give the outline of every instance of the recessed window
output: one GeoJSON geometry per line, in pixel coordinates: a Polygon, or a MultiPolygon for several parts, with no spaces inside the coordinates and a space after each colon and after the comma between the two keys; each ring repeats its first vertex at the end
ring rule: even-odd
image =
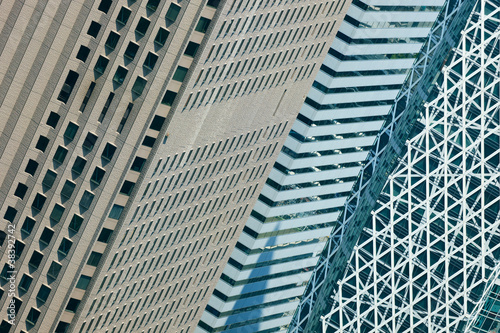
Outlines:
{"type": "Polygon", "coordinates": [[[53,261],[51,264],[47,273],[47,276],[51,277],[53,279],[57,279],[58,276],[62,268],[62,266],[60,263],[53,261]]]}
{"type": "Polygon", "coordinates": [[[110,50],[114,50],[119,41],[120,35],[116,33],[113,31],[111,31],[106,41],[105,46],[109,48],[110,50]]]}
{"type": "Polygon", "coordinates": [[[153,70],[154,67],[158,59],[158,56],[155,54],[151,52],[149,52],[144,62],[143,66],[151,70],[153,70]]]}
{"type": "Polygon", "coordinates": [[[82,145],[83,148],[89,151],[91,151],[94,147],[98,137],[92,133],[89,132],[86,137],[82,145]]]}
{"type": "Polygon", "coordinates": [[[61,196],[65,198],[65,199],[69,199],[73,193],[76,186],[77,185],[73,182],[67,179],[61,191],[61,196]]]}
{"type": "Polygon", "coordinates": [[[133,103],[129,103],[124,113],[117,129],[117,133],[121,133],[126,123],[131,111],[133,107],[133,103]]]}
{"type": "Polygon", "coordinates": [[[62,87],[57,99],[62,102],[66,104],[71,94],[75,84],[79,76],[79,74],[71,70],[70,70],[62,87]]]}
{"type": "Polygon", "coordinates": [[[132,162],[131,170],[134,171],[141,172],[144,165],[146,161],[146,159],[140,157],[136,157],[133,163],[132,162]]]}
{"type": "Polygon", "coordinates": [[[94,70],[98,73],[102,74],[104,73],[109,62],[109,59],[101,55],[98,59],[94,68],[94,70]]]}
{"type": "Polygon", "coordinates": [[[35,148],[43,152],[45,152],[46,148],[47,148],[49,141],[50,140],[46,137],[41,135],[38,140],[36,145],[35,148]]]}
{"type": "Polygon", "coordinates": [[[66,155],[67,157],[68,150],[65,148],[59,145],[54,155],[53,160],[58,163],[61,164],[64,162],[66,155]]]}
{"type": "Polygon", "coordinates": [[[124,208],[125,207],[120,205],[114,204],[111,210],[109,215],[107,216],[110,218],[118,220],[120,218],[124,208]]]}
{"type": "Polygon", "coordinates": [[[158,6],[159,6],[160,0],[149,0],[146,6],[149,9],[153,11],[153,12],[157,10],[158,6]]]}
{"type": "Polygon", "coordinates": [[[72,171],[78,175],[80,175],[83,171],[85,167],[87,161],[83,158],[79,156],[78,156],[75,161],[72,168],[72,171]]]}
{"type": "Polygon", "coordinates": [[[56,223],[60,222],[60,221],[65,210],[64,206],[63,206],[59,204],[55,204],[50,216],[50,219],[56,223]]]}
{"type": "Polygon", "coordinates": [[[25,247],[25,244],[19,240],[16,240],[15,243],[15,255],[16,259],[19,259],[25,247]]]}
{"type": "Polygon", "coordinates": [[[107,143],[103,151],[101,157],[109,161],[112,159],[116,150],[116,146],[113,145],[109,143],[107,143]]]}
{"type": "Polygon", "coordinates": [[[212,7],[217,8],[220,2],[220,0],[208,0],[207,5],[208,6],[212,7]]]}
{"type": "Polygon", "coordinates": [[[128,196],[130,195],[134,187],[135,183],[125,180],[120,190],[120,193],[128,196]]]}
{"type": "Polygon", "coordinates": [[[20,281],[19,285],[19,289],[24,290],[22,291],[27,291],[29,288],[33,280],[34,279],[30,276],[26,274],[24,274],[20,281]]]}
{"type": "Polygon", "coordinates": [[[30,217],[26,217],[26,218],[22,226],[21,231],[29,235],[32,231],[34,228],[36,224],[36,220],[30,217]]]}
{"type": "Polygon", "coordinates": [[[109,240],[113,232],[113,230],[107,228],[103,228],[99,236],[98,240],[99,242],[108,243],[109,240]]]}
{"type": "Polygon", "coordinates": [[[170,22],[175,22],[180,12],[181,8],[181,7],[173,3],[172,3],[169,8],[167,12],[165,17],[166,19],[172,21],[170,22]]]}
{"type": "Polygon", "coordinates": [[[79,110],[83,113],[89,100],[91,96],[96,84],[95,82],[91,82],[80,107],[79,110]]]}
{"type": "Polygon", "coordinates": [[[100,184],[105,174],[105,170],[101,168],[97,167],[96,167],[91,177],[91,181],[97,185],[101,185],[100,184]]]}
{"type": "Polygon", "coordinates": [[[104,105],[100,115],[98,119],[99,123],[100,121],[101,123],[106,115],[106,114],[109,109],[111,103],[114,97],[114,93],[111,92],[108,96],[108,97],[104,105]]]}
{"type": "Polygon", "coordinates": [[[126,25],[131,14],[131,10],[125,7],[123,7],[121,8],[116,20],[117,22],[123,25],[126,25]]]}
{"type": "Polygon", "coordinates": [[[42,184],[48,188],[46,189],[50,189],[53,185],[56,179],[57,175],[57,173],[49,169],[50,170],[47,170],[46,174],[43,180],[42,179],[42,184]]]}
{"type": "Polygon", "coordinates": [[[135,57],[139,48],[139,45],[133,42],[129,42],[129,43],[125,51],[124,56],[131,60],[133,60],[135,57]]]}
{"type": "Polygon", "coordinates": [[[29,261],[29,264],[32,268],[37,269],[38,269],[39,265],[40,265],[43,258],[43,254],[40,252],[35,250],[32,255],[29,261]]]}
{"type": "Polygon", "coordinates": [[[116,71],[115,76],[114,74],[113,80],[114,82],[121,85],[124,81],[128,72],[129,71],[125,68],[121,66],[119,66],[116,71]]]}
{"type": "Polygon", "coordinates": [[[141,95],[143,92],[147,83],[147,80],[141,77],[137,77],[136,81],[135,81],[131,91],[138,95],[141,95]]]}
{"type": "Polygon", "coordinates": [[[51,288],[43,284],[42,284],[36,298],[37,298],[37,300],[43,303],[45,303],[47,300],[50,294],[51,290],[51,288]]]}
{"type": "Polygon", "coordinates": [[[156,140],[156,138],[149,136],[145,136],[144,141],[143,139],[142,145],[149,147],[153,147],[154,144],[156,140]]]}
{"type": "Polygon", "coordinates": [[[102,254],[94,251],[92,251],[87,262],[88,265],[92,266],[97,267],[102,256],[102,254]]]}
{"type": "Polygon", "coordinates": [[[65,131],[64,136],[67,140],[72,141],[74,138],[79,128],[80,127],[76,124],[70,121],[65,131]]]}
{"type": "Polygon", "coordinates": [[[78,232],[83,222],[83,217],[80,216],[75,214],[76,215],[73,215],[72,219],[69,225],[69,229],[75,232],[78,232]]]}
{"type": "Polygon", "coordinates": [[[50,242],[54,234],[54,232],[53,230],[46,227],[45,227],[40,237],[40,241],[45,244],[48,245],[50,242]]]}
{"type": "Polygon", "coordinates": [[[87,47],[82,45],[79,50],[76,56],[76,58],[84,62],[86,61],[90,52],[90,49],[87,47]]]}
{"type": "Polygon", "coordinates": [[[180,81],[181,83],[184,79],[188,71],[188,68],[182,67],[183,66],[178,66],[173,76],[173,80],[180,81]]]}
{"type": "Polygon", "coordinates": [[[169,90],[167,90],[163,98],[161,103],[167,105],[167,106],[171,106],[172,105],[174,101],[176,96],[177,96],[177,93],[169,90]]]}
{"type": "Polygon", "coordinates": [[[150,21],[147,19],[143,17],[141,17],[135,30],[135,32],[141,35],[145,35],[147,31],[150,24],[150,21]]]}
{"type": "Polygon", "coordinates": [[[100,4],[99,5],[98,10],[103,11],[101,12],[107,13],[109,10],[112,3],[112,0],[101,0],[100,4]]]}
{"type": "Polygon", "coordinates": [[[202,33],[204,33],[207,31],[208,27],[210,24],[211,20],[203,17],[200,17],[200,19],[197,24],[194,30],[202,33]]]}
{"type": "Polygon", "coordinates": [[[92,21],[87,32],[87,34],[95,38],[96,38],[100,30],[101,26],[100,24],[94,21],[92,21]]]}
{"type": "Polygon", "coordinates": [[[65,310],[69,312],[76,312],[77,309],[81,301],[77,299],[71,297],[67,305],[65,310]]]}
{"type": "Polygon", "coordinates": [[[57,326],[54,333],[67,333],[68,328],[70,324],[66,322],[62,321],[60,321],[57,326]]]}
{"type": "Polygon", "coordinates": [[[81,275],[76,285],[76,288],[84,290],[86,290],[91,280],[91,276],[81,275]]]}
{"type": "Polygon", "coordinates": [[[58,249],[58,252],[63,255],[66,256],[69,252],[73,243],[72,241],[66,238],[63,238],[60,245],[58,249]]]}
{"type": "Polygon", "coordinates": [[[28,189],[28,188],[25,184],[19,183],[15,191],[14,195],[20,198],[20,199],[24,199],[24,197],[28,189]]]}
{"type": "Polygon", "coordinates": [[[58,122],[60,118],[60,117],[57,113],[53,112],[51,112],[47,120],[46,124],[53,128],[55,128],[56,127],[58,122]]]}
{"type": "Polygon", "coordinates": [[[31,175],[31,176],[35,176],[34,175],[37,169],[39,164],[35,161],[31,159],[30,158],[25,169],[25,172],[31,175]]]}
{"type": "Polygon", "coordinates": [[[167,30],[163,28],[160,28],[154,40],[154,42],[160,46],[164,46],[165,43],[168,37],[170,32],[167,30]]]}
{"type": "Polygon", "coordinates": [[[38,211],[41,211],[46,200],[46,197],[43,195],[39,193],[38,192],[32,204],[32,208],[38,211]]]}
{"type": "Polygon", "coordinates": [[[200,45],[200,44],[193,42],[190,41],[187,46],[185,51],[184,54],[191,57],[194,57],[200,45]]]}
{"type": "Polygon", "coordinates": [[[94,198],[94,194],[88,191],[85,191],[83,194],[79,204],[80,204],[80,206],[86,209],[88,209],[92,203],[92,202],[94,198]]]}
{"type": "Polygon", "coordinates": [[[40,311],[32,307],[29,312],[27,316],[26,320],[29,324],[34,325],[36,324],[41,313],[40,311]]]}
{"type": "Polygon", "coordinates": [[[13,222],[17,214],[17,210],[14,208],[10,206],[8,206],[5,214],[4,215],[4,219],[9,220],[7,221],[13,222]]]}
{"type": "Polygon", "coordinates": [[[157,131],[161,131],[160,130],[164,123],[166,118],[158,115],[155,115],[152,122],[149,128],[157,131]]]}

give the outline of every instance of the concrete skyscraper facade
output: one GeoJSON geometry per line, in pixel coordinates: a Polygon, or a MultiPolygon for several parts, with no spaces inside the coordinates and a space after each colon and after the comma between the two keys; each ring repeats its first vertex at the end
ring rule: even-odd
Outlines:
{"type": "Polygon", "coordinates": [[[6,314],[13,303],[15,318],[1,321],[1,331],[76,332],[192,332],[227,259],[282,146],[348,6],[350,1],[201,1],[118,0],[34,1],[3,1],[0,5],[0,116],[0,208],[2,237],[0,311],[6,314]]]}

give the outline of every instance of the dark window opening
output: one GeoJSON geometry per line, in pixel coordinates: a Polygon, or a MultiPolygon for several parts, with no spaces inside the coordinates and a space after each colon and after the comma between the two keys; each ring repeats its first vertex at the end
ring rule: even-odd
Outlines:
{"type": "Polygon", "coordinates": [[[26,217],[26,218],[22,226],[21,231],[27,234],[28,236],[32,232],[36,224],[36,220],[30,217],[26,217]]]}
{"type": "Polygon", "coordinates": [[[146,7],[154,12],[155,11],[156,11],[160,3],[160,0],[149,0],[146,6],[146,7]]]}
{"type": "Polygon", "coordinates": [[[211,20],[203,17],[200,17],[200,19],[197,24],[194,30],[202,33],[205,33],[207,30],[210,24],[211,20]]]}
{"type": "Polygon", "coordinates": [[[43,152],[45,152],[46,149],[48,145],[49,141],[49,139],[48,138],[41,135],[38,140],[36,145],[35,148],[43,152]]]}
{"type": "Polygon", "coordinates": [[[6,219],[8,221],[13,222],[17,214],[17,210],[14,208],[10,206],[8,206],[5,214],[4,215],[4,219],[6,219]]]}
{"type": "Polygon", "coordinates": [[[75,84],[79,76],[79,74],[71,70],[70,70],[62,87],[58,97],[57,99],[66,104],[71,94],[75,84]]]}
{"type": "Polygon", "coordinates": [[[80,216],[75,214],[76,215],[73,215],[72,219],[69,225],[69,229],[75,232],[78,232],[83,222],[83,217],[80,216]]]}
{"type": "Polygon", "coordinates": [[[133,86],[131,90],[136,94],[140,96],[143,92],[147,83],[147,80],[141,77],[137,77],[136,81],[135,81],[133,86]]]}
{"type": "Polygon", "coordinates": [[[50,242],[54,234],[54,231],[46,227],[45,227],[40,237],[40,241],[45,244],[48,245],[50,242]]]}
{"type": "Polygon", "coordinates": [[[90,49],[87,47],[82,45],[79,50],[76,56],[76,58],[82,61],[82,62],[86,62],[87,59],[90,52],[90,49]]]}
{"type": "Polygon", "coordinates": [[[116,20],[117,22],[123,25],[126,25],[131,14],[131,10],[130,10],[127,8],[123,7],[121,8],[116,20]]]}
{"type": "Polygon", "coordinates": [[[42,284],[36,298],[41,302],[44,303],[46,302],[51,291],[51,288],[47,286],[42,284]]]}
{"type": "Polygon", "coordinates": [[[108,243],[111,236],[113,232],[113,230],[107,228],[103,228],[98,238],[98,240],[99,242],[108,243]]]}
{"type": "Polygon", "coordinates": [[[104,12],[105,14],[108,13],[109,10],[112,3],[112,0],[101,0],[100,4],[99,5],[98,10],[104,12]]]}
{"type": "Polygon", "coordinates": [[[86,290],[88,286],[89,285],[91,280],[91,276],[81,275],[76,285],[76,288],[84,290],[86,290]]]}
{"type": "Polygon", "coordinates": [[[68,180],[67,179],[61,191],[61,196],[66,199],[69,199],[73,193],[76,186],[77,185],[73,182],[68,180]]]}
{"type": "Polygon", "coordinates": [[[60,245],[58,249],[58,252],[63,255],[66,256],[69,252],[73,243],[72,241],[66,238],[63,238],[60,245]]]}
{"type": "Polygon", "coordinates": [[[117,132],[120,133],[121,133],[123,129],[126,122],[127,121],[133,106],[133,103],[129,103],[121,120],[118,127],[117,132]]]}
{"type": "Polygon", "coordinates": [[[187,46],[185,51],[184,54],[188,56],[193,57],[195,56],[198,49],[200,45],[200,44],[193,42],[190,41],[187,46]]]}
{"type": "Polygon", "coordinates": [[[43,254],[42,253],[35,250],[32,255],[30,259],[28,264],[34,269],[38,269],[39,265],[40,265],[43,258],[43,254]]]}
{"type": "Polygon", "coordinates": [[[97,185],[101,185],[100,184],[105,174],[105,170],[98,167],[96,167],[91,177],[91,181],[97,185]]]}
{"type": "Polygon", "coordinates": [[[24,185],[26,184],[19,183],[15,191],[14,195],[20,198],[20,199],[24,199],[24,197],[28,189],[28,186],[24,185]]]}
{"type": "Polygon", "coordinates": [[[207,5],[208,6],[212,7],[217,8],[220,2],[220,0],[208,0],[207,5]]]}
{"type": "Polygon", "coordinates": [[[16,240],[15,243],[15,258],[18,259],[21,255],[25,247],[25,244],[19,240],[16,240]]]}
{"type": "Polygon", "coordinates": [[[87,34],[95,38],[97,37],[100,30],[101,26],[100,24],[94,21],[92,21],[87,32],[87,34]]]}
{"type": "Polygon", "coordinates": [[[113,78],[113,81],[118,84],[121,85],[124,81],[128,72],[129,71],[125,68],[121,66],[120,65],[117,69],[115,74],[113,78]]]}
{"type": "Polygon", "coordinates": [[[45,203],[46,199],[47,198],[43,195],[39,193],[38,192],[34,199],[32,204],[32,208],[38,211],[41,211],[45,203]]]}
{"type": "Polygon", "coordinates": [[[182,82],[185,78],[186,75],[188,71],[188,68],[182,67],[183,66],[178,66],[174,74],[172,79],[177,81],[182,82]]]}
{"type": "Polygon", "coordinates": [[[160,46],[164,46],[168,37],[170,32],[167,30],[163,28],[160,28],[154,40],[154,42],[160,46]]]}
{"type": "Polygon", "coordinates": [[[145,136],[144,141],[143,139],[142,145],[149,147],[153,147],[154,144],[156,140],[157,139],[149,136],[145,136]]]}
{"type": "Polygon", "coordinates": [[[36,324],[41,313],[40,311],[34,308],[31,308],[27,316],[26,320],[29,324],[34,325],[36,324]]]}
{"type": "Polygon", "coordinates": [[[59,223],[64,213],[65,209],[62,205],[58,204],[55,204],[50,216],[50,219],[56,223],[59,223]]]}
{"type": "Polygon", "coordinates": [[[133,163],[132,162],[131,170],[134,171],[141,172],[144,165],[146,161],[146,159],[140,157],[136,157],[133,163]]]}
{"type": "Polygon", "coordinates": [[[108,216],[109,218],[116,219],[116,220],[120,219],[122,213],[124,208],[125,207],[120,205],[114,204],[111,210],[109,215],[108,216]]]}
{"type": "Polygon", "coordinates": [[[167,90],[163,98],[161,103],[167,105],[167,106],[171,106],[173,103],[177,95],[177,93],[169,90],[167,90]]]}
{"type": "Polygon", "coordinates": [[[39,164],[35,161],[31,159],[30,159],[27,164],[26,169],[25,167],[25,172],[31,175],[32,177],[35,174],[39,164]]]}
{"type": "Polygon", "coordinates": [[[135,183],[125,180],[120,190],[120,193],[128,196],[130,195],[134,187],[135,183]]]}
{"type": "Polygon", "coordinates": [[[67,333],[67,330],[70,324],[66,322],[60,321],[57,326],[54,333],[67,333]]]}
{"type": "Polygon", "coordinates": [[[88,259],[87,264],[91,266],[97,267],[102,256],[102,254],[94,251],[92,251],[88,259]]]}
{"type": "Polygon", "coordinates": [[[117,148],[117,147],[109,143],[107,143],[102,153],[101,157],[109,161],[112,159],[117,148]]]}
{"type": "Polygon", "coordinates": [[[167,118],[157,115],[156,114],[149,128],[157,131],[161,131],[160,130],[164,123],[166,119],[167,118]]]}
{"type": "Polygon", "coordinates": [[[79,110],[83,113],[89,100],[95,87],[95,82],[91,82],[91,83],[83,100],[79,110]]]}
{"type": "Polygon", "coordinates": [[[151,22],[147,19],[143,17],[141,17],[139,21],[135,30],[135,32],[141,35],[145,35],[149,27],[150,23],[151,22]]]}
{"type": "Polygon", "coordinates": [[[139,48],[139,45],[133,42],[129,42],[129,43],[124,53],[124,56],[129,59],[132,60],[134,59],[136,55],[139,48]]]}
{"type": "Polygon", "coordinates": [[[102,74],[104,73],[109,62],[109,59],[101,55],[98,59],[94,68],[94,70],[98,73],[102,74]]]}
{"type": "Polygon", "coordinates": [[[173,3],[172,3],[169,8],[166,14],[165,18],[170,21],[173,22],[175,22],[180,12],[181,8],[181,7],[173,3]]]}
{"type": "Polygon", "coordinates": [[[70,298],[70,299],[67,305],[65,310],[69,312],[76,312],[77,309],[80,303],[80,300],[74,298],[70,298]]]}
{"type": "Polygon", "coordinates": [[[88,209],[92,203],[92,202],[94,198],[94,194],[88,191],[85,191],[83,194],[79,204],[82,207],[86,209],[88,209]]]}
{"type": "Polygon", "coordinates": [[[24,290],[22,291],[27,291],[29,288],[33,280],[34,279],[30,276],[26,274],[24,274],[21,279],[19,285],[19,289],[24,290]]]}
{"type": "Polygon", "coordinates": [[[47,189],[47,190],[51,188],[53,185],[56,179],[57,175],[57,173],[49,169],[46,173],[43,180],[42,179],[42,183],[47,189]]]}
{"type": "Polygon", "coordinates": [[[83,148],[89,151],[90,151],[93,149],[98,138],[97,136],[92,133],[89,132],[86,137],[82,145],[83,148]]]}
{"type": "Polygon", "coordinates": [[[48,276],[53,279],[57,279],[58,276],[62,268],[62,265],[57,262],[53,261],[51,264],[47,273],[47,277],[48,276]]]}
{"type": "Polygon", "coordinates": [[[111,51],[114,50],[119,41],[120,35],[116,33],[113,31],[111,31],[106,41],[105,46],[111,50],[111,51]]]}
{"type": "Polygon", "coordinates": [[[76,174],[79,175],[83,172],[85,166],[87,161],[83,158],[79,156],[75,159],[75,161],[71,170],[76,174]]]}
{"type": "Polygon", "coordinates": [[[65,148],[59,145],[54,155],[53,160],[54,161],[60,164],[62,164],[63,163],[68,152],[68,149],[65,148]]]}
{"type": "Polygon", "coordinates": [[[155,54],[151,52],[149,52],[144,62],[143,66],[151,70],[153,70],[156,63],[158,59],[158,56],[155,54]]]}
{"type": "Polygon", "coordinates": [[[115,94],[111,92],[108,96],[108,97],[102,110],[98,120],[100,122],[102,122],[109,109],[111,103],[113,99],[115,94]]]}
{"type": "Polygon", "coordinates": [[[47,120],[46,124],[51,127],[54,128],[56,127],[61,116],[54,112],[51,112],[47,120]]]}
{"type": "Polygon", "coordinates": [[[76,124],[72,122],[69,122],[64,134],[64,136],[67,140],[71,142],[74,138],[79,128],[80,127],[76,124]]]}

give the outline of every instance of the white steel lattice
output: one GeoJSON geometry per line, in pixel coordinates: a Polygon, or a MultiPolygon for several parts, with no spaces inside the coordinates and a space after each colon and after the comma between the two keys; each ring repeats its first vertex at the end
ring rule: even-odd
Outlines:
{"type": "Polygon", "coordinates": [[[347,267],[331,298],[333,304],[329,313],[322,318],[324,332],[463,332],[477,304],[481,302],[485,289],[500,256],[500,176],[499,105],[500,69],[499,41],[500,10],[498,1],[480,0],[463,31],[459,46],[450,53],[419,120],[413,129],[413,136],[407,143],[406,153],[390,176],[352,253],[347,267]]]}

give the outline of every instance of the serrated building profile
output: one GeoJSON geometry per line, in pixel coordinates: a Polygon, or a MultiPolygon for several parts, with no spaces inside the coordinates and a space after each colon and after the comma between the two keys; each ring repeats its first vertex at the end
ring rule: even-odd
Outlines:
{"type": "Polygon", "coordinates": [[[34,1],[1,1],[0,6],[0,243],[0,312],[8,315],[13,303],[15,318],[1,316],[0,332],[193,332],[268,176],[351,1],[342,0],[282,1],[197,0],[193,1],[128,0],[34,1]]]}

